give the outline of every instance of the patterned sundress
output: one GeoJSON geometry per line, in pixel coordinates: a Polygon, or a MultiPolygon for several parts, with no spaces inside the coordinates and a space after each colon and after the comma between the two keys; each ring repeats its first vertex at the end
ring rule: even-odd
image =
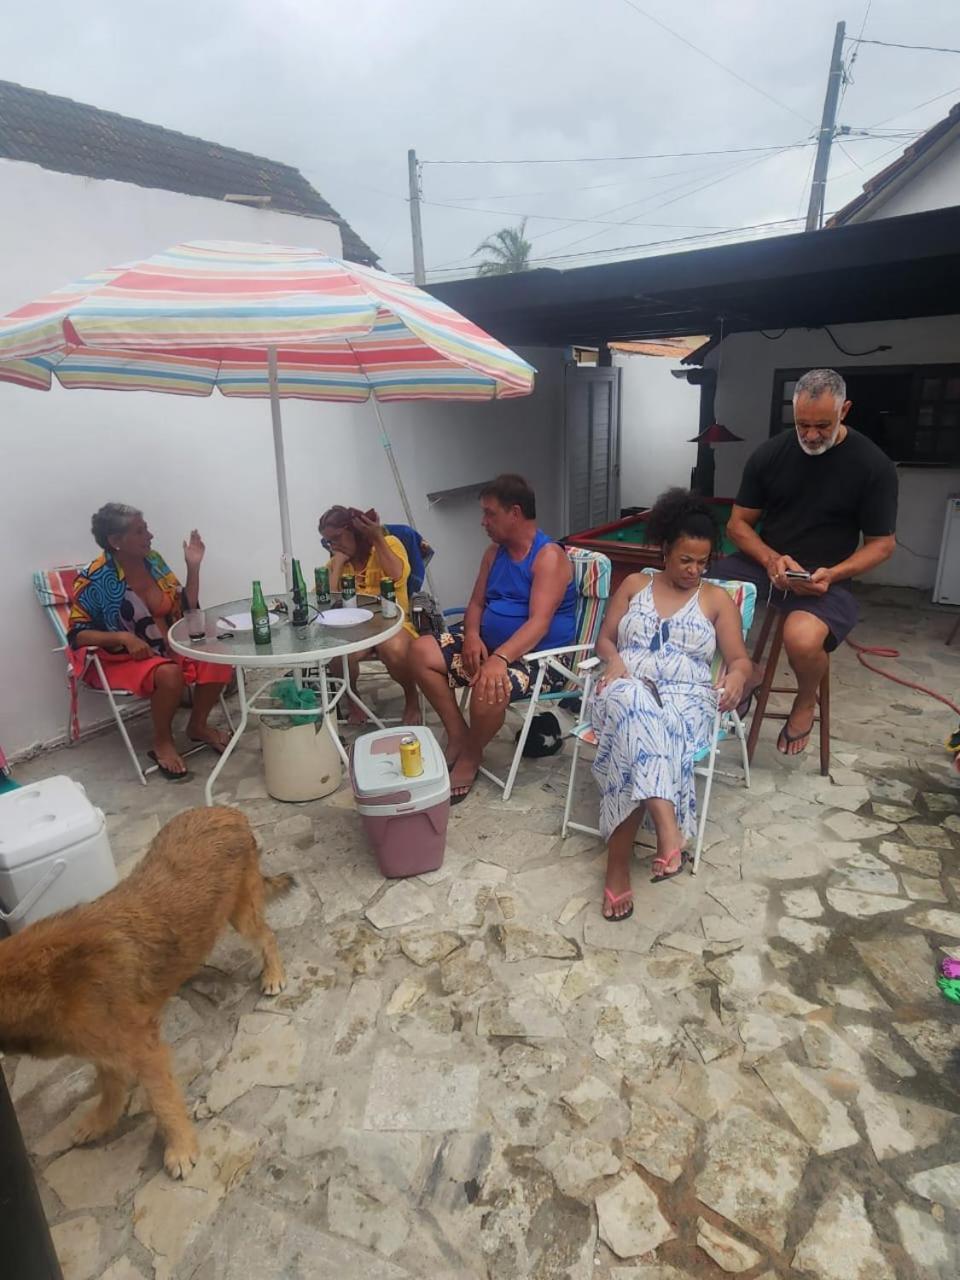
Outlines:
{"type": "Polygon", "coordinates": [[[697,833],[694,757],[709,741],[717,699],[711,684],[711,666],[716,648],[715,627],[700,610],[699,591],[671,617],[661,620],[654,605],[652,583],[632,598],[618,628],[617,649],[632,678],[613,681],[592,700],[591,722],[598,741],[593,773],[601,793],[600,828],[604,840],[647,798],[664,798],[674,805],[680,830],[689,838],[697,833]],[[642,682],[644,678],[654,684],[663,706],[659,706],[654,692],[642,682]]]}

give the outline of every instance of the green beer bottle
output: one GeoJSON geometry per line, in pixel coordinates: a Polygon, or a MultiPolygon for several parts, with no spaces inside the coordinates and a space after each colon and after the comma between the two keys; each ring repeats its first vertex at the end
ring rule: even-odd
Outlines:
{"type": "Polygon", "coordinates": [[[253,584],[251,608],[251,615],[254,643],[259,646],[271,644],[271,635],[269,615],[262,590],[260,580],[255,580],[253,584]]]}
{"type": "Polygon", "coordinates": [[[307,591],[299,560],[293,559],[293,603],[292,624],[298,627],[305,626],[309,620],[307,591]]]}

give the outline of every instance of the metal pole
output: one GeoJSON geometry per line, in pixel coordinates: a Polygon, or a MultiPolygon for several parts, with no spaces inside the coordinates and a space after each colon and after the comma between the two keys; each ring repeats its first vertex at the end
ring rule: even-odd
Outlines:
{"type": "Polygon", "coordinates": [[[267,348],[268,364],[268,375],[280,514],[282,547],[282,570],[287,591],[292,590],[292,542],[286,472],[285,465],[278,379],[277,350],[271,346],[267,348]]]}
{"type": "Polygon", "coordinates": [[[62,1273],[56,1256],[29,1160],[3,1074],[0,1069],[0,1256],[3,1260],[3,1274],[18,1280],[62,1280],[62,1273]]]}
{"type": "Polygon", "coordinates": [[[806,221],[805,232],[821,228],[825,202],[825,194],[831,147],[834,135],[839,97],[843,79],[842,55],[846,24],[842,21],[837,24],[825,97],[806,221]]]}
{"type": "MultiPolygon", "coordinates": [[[[381,441],[390,466],[408,524],[413,528],[417,528],[414,516],[399,469],[376,396],[371,391],[371,396],[380,429],[381,441]]],[[[426,581],[434,598],[439,599],[428,565],[425,569],[426,581]]]]}
{"type": "Polygon", "coordinates": [[[409,198],[413,250],[414,282],[418,287],[426,283],[425,274],[420,203],[421,198],[419,166],[415,150],[409,149],[408,156],[409,198]]]}

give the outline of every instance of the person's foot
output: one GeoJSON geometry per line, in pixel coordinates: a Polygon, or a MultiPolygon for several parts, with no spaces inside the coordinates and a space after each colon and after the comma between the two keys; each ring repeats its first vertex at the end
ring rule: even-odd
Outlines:
{"type": "Polygon", "coordinates": [[[633,913],[633,896],[631,886],[629,868],[612,865],[608,862],[602,909],[604,919],[613,920],[623,919],[633,913]]]}
{"type": "Polygon", "coordinates": [[[188,774],[187,766],[177,751],[172,741],[161,743],[155,743],[153,749],[149,754],[161,771],[168,775],[182,776],[188,774]]]}
{"type": "Polygon", "coordinates": [[[815,709],[798,708],[795,704],[777,739],[777,750],[782,754],[790,756],[800,755],[808,745],[815,721],[815,709]]]}
{"type": "Polygon", "coordinates": [[[351,700],[349,706],[347,717],[347,721],[350,725],[359,727],[368,723],[368,717],[365,711],[359,706],[351,700]]]}
{"type": "Polygon", "coordinates": [[[223,754],[230,741],[230,735],[224,731],[207,725],[199,726],[188,724],[187,733],[191,742],[210,746],[218,754],[223,754]]]}
{"type": "Polygon", "coordinates": [[[422,718],[418,699],[415,698],[411,701],[406,701],[404,705],[402,724],[413,726],[422,724],[422,718]]]}
{"type": "Polygon", "coordinates": [[[452,771],[457,761],[464,750],[466,742],[466,737],[448,737],[447,745],[444,750],[444,756],[448,769],[452,771]]]}
{"type": "Polygon", "coordinates": [[[652,879],[654,883],[674,877],[681,872],[689,859],[683,847],[676,847],[671,850],[661,854],[659,850],[652,863],[652,879]]]}
{"type": "Polygon", "coordinates": [[[456,805],[462,803],[470,793],[478,775],[479,761],[475,761],[464,752],[460,753],[450,773],[451,793],[451,805],[456,805]]]}

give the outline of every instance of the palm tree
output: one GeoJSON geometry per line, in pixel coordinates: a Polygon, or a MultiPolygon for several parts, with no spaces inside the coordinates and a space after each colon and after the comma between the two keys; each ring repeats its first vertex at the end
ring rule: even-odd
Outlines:
{"type": "Polygon", "coordinates": [[[525,238],[526,218],[515,228],[507,227],[500,230],[480,244],[474,252],[474,256],[484,251],[491,255],[477,267],[477,274],[481,276],[501,275],[528,270],[532,243],[525,238]]]}

